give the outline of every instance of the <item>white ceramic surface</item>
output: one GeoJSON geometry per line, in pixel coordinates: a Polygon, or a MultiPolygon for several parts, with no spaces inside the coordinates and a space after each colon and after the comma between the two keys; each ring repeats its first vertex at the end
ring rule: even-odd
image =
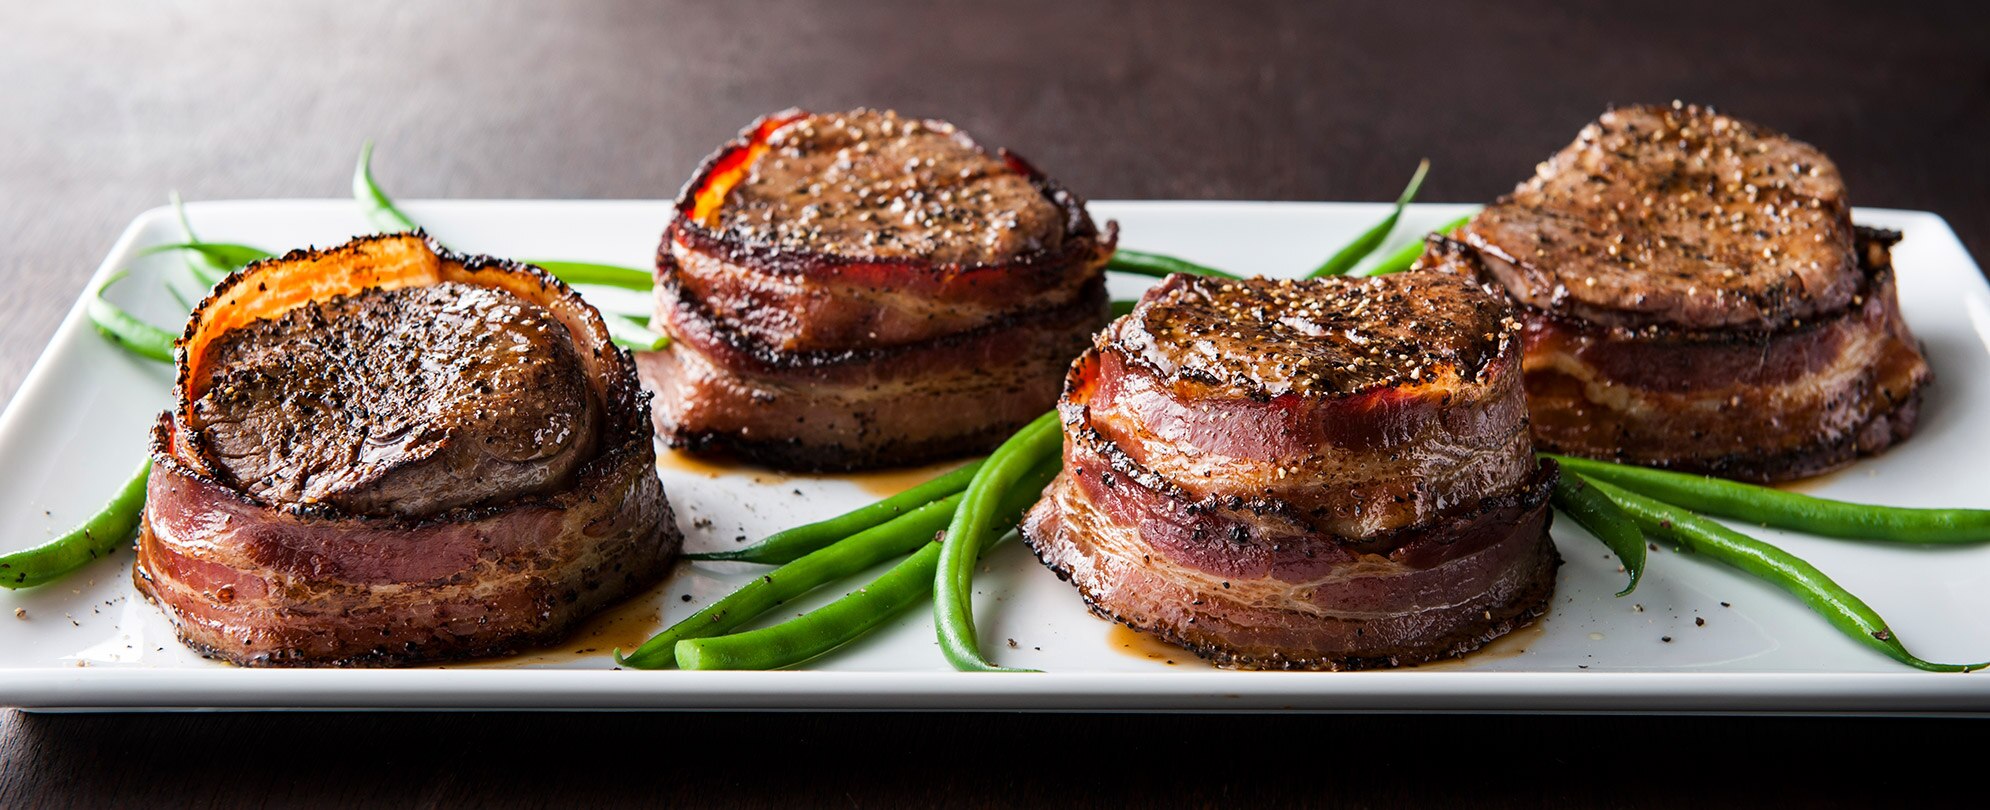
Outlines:
{"type": "MultiPolygon", "coordinates": [[[[723,594],[757,570],[741,564],[679,564],[665,584],[564,647],[514,659],[417,670],[242,670],[205,660],[180,647],[159,611],[133,592],[128,550],[48,587],[0,594],[0,704],[38,708],[775,708],[838,709],[1644,711],[1990,713],[1990,676],[1915,673],[1840,636],[1789,596],[1737,574],[1667,550],[1653,554],[1640,591],[1619,600],[1617,561],[1570,521],[1558,521],[1553,532],[1566,560],[1548,618],[1464,662],[1400,671],[1352,673],[1256,673],[1213,670],[1182,652],[1151,658],[1084,610],[1076,594],[1011,541],[990,554],[976,587],[983,638],[998,663],[1042,669],[1044,674],[959,674],[948,669],[935,646],[927,610],[911,611],[871,637],[809,665],[807,672],[725,673],[611,671],[608,646],[631,643],[723,594]]],[[[98,506],[144,451],[146,425],[167,404],[170,370],[120,352],[95,333],[74,307],[0,421],[0,551],[26,547],[67,529],[98,506]]],[[[1815,494],[1888,504],[1990,507],[1983,469],[1990,439],[1990,287],[1945,223],[1932,213],[1859,210],[1858,221],[1907,233],[1896,253],[1904,310],[1937,370],[1918,436],[1893,451],[1807,486],[1815,494]]],[[[1921,656],[1956,662],[1990,657],[1990,548],[1903,549],[1762,531],[1865,597],[1921,656]]],[[[1248,273],[1296,276],[1384,213],[1381,204],[1097,202],[1092,213],[1122,223],[1122,244],[1248,273]]],[[[438,201],[408,203],[408,211],[451,247],[489,254],[647,265],[668,210],[657,201],[438,201]]],[[[721,548],[870,500],[892,484],[708,468],[666,459],[660,470],[692,549],[721,548]]],[[[202,237],[278,249],[335,244],[366,227],[350,201],[243,201],[188,206],[202,237]]],[[[132,268],[112,298],[161,325],[185,317],[157,282],[179,262],[172,256],[136,258],[137,249],[178,238],[169,210],[143,213],[116,243],[97,275],[132,268]]],[[[1466,207],[1417,205],[1384,253],[1466,207]]],[[[640,294],[589,290],[604,306],[643,307],[640,294]]],[[[1143,279],[1114,278],[1119,298],[1136,293],[1143,279]]],[[[835,588],[790,607],[800,611],[843,592],[835,588]]]]}

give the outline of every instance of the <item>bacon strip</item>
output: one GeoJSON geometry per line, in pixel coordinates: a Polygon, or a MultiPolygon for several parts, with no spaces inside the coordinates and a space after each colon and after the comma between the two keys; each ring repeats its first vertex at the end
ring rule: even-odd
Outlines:
{"type": "MultiPolygon", "coordinates": [[[[1861,230],[1862,284],[1848,308],[1789,325],[1766,329],[1610,328],[1563,313],[1520,307],[1525,329],[1525,382],[1536,441],[1544,450],[1763,482],[1790,480],[1827,472],[1883,450],[1913,434],[1922,393],[1933,374],[1900,313],[1888,247],[1898,234],[1861,230]]],[[[1432,268],[1491,279],[1479,256],[1459,244],[1435,241],[1425,260],[1432,268]]]]}

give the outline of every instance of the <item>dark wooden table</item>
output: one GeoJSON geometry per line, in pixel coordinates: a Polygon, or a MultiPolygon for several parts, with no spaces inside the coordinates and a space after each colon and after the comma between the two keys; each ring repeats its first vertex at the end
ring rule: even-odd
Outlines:
{"type": "MultiPolygon", "coordinates": [[[[1481,201],[1503,192],[1610,102],[1706,101],[1816,143],[1838,160],[1858,204],[1935,210],[1948,218],[1977,257],[1990,256],[1990,18],[1978,3],[1576,4],[1442,2],[1389,4],[925,3],[576,3],[562,4],[157,2],[104,7],[2,0],[0,6],[0,302],[0,398],[7,400],[123,224],[176,188],[191,199],[341,196],[360,139],[381,141],[379,167],[402,197],[655,198],[671,196],[700,157],[756,115],[784,107],[884,106],[954,120],[989,143],[1010,145],[1091,198],[1388,199],[1420,156],[1435,161],[1425,200],[1481,201]]],[[[705,804],[1457,804],[1859,804],[1968,784],[1974,773],[1928,767],[1924,754],[1979,735],[1983,726],[1924,720],[1644,718],[598,714],[28,716],[0,714],[0,805],[432,803],[529,806],[679,800],[705,804]]]]}

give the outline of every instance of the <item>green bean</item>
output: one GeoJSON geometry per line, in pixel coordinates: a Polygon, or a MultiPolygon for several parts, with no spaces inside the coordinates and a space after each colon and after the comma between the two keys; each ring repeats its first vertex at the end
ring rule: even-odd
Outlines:
{"type": "Polygon", "coordinates": [[[703,609],[650,638],[626,658],[616,651],[617,664],[640,669],[657,669],[673,665],[676,642],[683,639],[724,635],[772,609],[825,583],[844,578],[890,558],[904,555],[932,542],[949,521],[962,495],[958,493],[924,505],[887,523],[861,531],[764,574],[703,609]]]}
{"type": "MultiPolygon", "coordinates": [[[[216,265],[215,261],[199,251],[181,250],[184,268],[195,284],[203,286],[200,294],[190,294],[182,289],[182,283],[177,279],[167,276],[163,281],[169,295],[184,309],[191,312],[200,300],[227,275],[227,270],[216,265]]],[[[169,191],[169,201],[174,210],[182,235],[182,244],[190,245],[201,241],[193,230],[182,199],[177,191],[169,191]]]]}
{"type": "Polygon", "coordinates": [[[189,216],[186,212],[183,199],[177,190],[169,190],[168,196],[169,202],[174,210],[177,221],[181,229],[183,241],[190,242],[201,241],[192,227],[189,216]]]}
{"type": "Polygon", "coordinates": [[[0,556],[0,587],[16,589],[38,586],[62,577],[111,552],[119,545],[127,541],[137,529],[144,503],[150,464],[149,459],[140,465],[135,473],[99,511],[86,519],[82,525],[42,545],[0,556]]]}
{"type": "Polygon", "coordinates": [[[1628,575],[1628,584],[1615,595],[1622,598],[1636,589],[1644,569],[1648,550],[1642,533],[1632,519],[1610,499],[1591,487],[1579,476],[1564,471],[1558,480],[1552,498],[1553,506],[1571,517],[1604,544],[1619,559],[1628,575]]]}
{"type": "Polygon", "coordinates": [[[1124,249],[1118,249],[1107,264],[1107,270],[1160,278],[1165,278],[1176,273],[1234,279],[1239,277],[1230,273],[1170,256],[1124,249]]]}
{"type": "Polygon", "coordinates": [[[776,564],[789,562],[868,529],[892,522],[908,512],[936,500],[963,491],[983,465],[984,461],[978,460],[897,494],[835,517],[778,532],[752,546],[732,551],[684,555],[685,559],[736,561],[776,564]]]}
{"type": "MultiPolygon", "coordinates": [[[[1408,270],[1421,257],[1427,243],[1424,239],[1418,239],[1395,253],[1382,259],[1364,273],[1365,277],[1391,274],[1408,270]]],[[[1471,220],[1476,212],[1447,222],[1428,232],[1432,234],[1448,234],[1471,220]]]]}
{"type": "Polygon", "coordinates": [[[1698,512],[1829,537],[1932,544],[1990,542],[1990,510],[1893,507],[1848,503],[1711,477],[1571,457],[1549,456],[1569,470],[1698,512]]]}
{"type": "Polygon", "coordinates": [[[637,307],[627,306],[622,302],[611,302],[609,306],[594,304],[590,299],[589,303],[605,315],[613,313],[620,316],[636,324],[647,327],[652,321],[652,310],[647,307],[637,307]]]}
{"type": "Polygon", "coordinates": [[[958,671],[1010,671],[988,662],[979,652],[972,612],[972,575],[986,536],[997,519],[1002,497],[1016,486],[1018,481],[1047,459],[1056,458],[1062,439],[1059,416],[1055,410],[1036,419],[998,447],[966,488],[962,502],[946,532],[946,540],[941,547],[935,586],[935,624],[943,653],[958,671]]]}
{"type": "Polygon", "coordinates": [[[373,145],[371,139],[364,141],[352,180],[353,195],[367,219],[377,228],[386,233],[413,231],[419,230],[418,226],[381,190],[372,177],[370,167],[373,145]]]}
{"type": "Polygon", "coordinates": [[[1138,300],[1113,300],[1111,304],[1110,316],[1115,319],[1119,318],[1131,313],[1138,304],[1138,300]]]}
{"type": "Polygon", "coordinates": [[[174,343],[178,336],[145,322],[113,304],[103,297],[105,290],[128,274],[121,271],[108,277],[88,296],[87,313],[96,329],[107,338],[133,354],[164,363],[173,363],[174,343]]]}
{"type": "Polygon", "coordinates": [[[1949,664],[1926,661],[1909,653],[1877,612],[1807,562],[1776,547],[1683,509],[1592,478],[1584,481],[1617,504],[1647,533],[1663,538],[1684,549],[1738,569],[1796,596],[1843,634],[1891,658],[1918,669],[1941,672],[1966,672],[1990,667],[1990,663],[1949,664]]]}
{"type": "Polygon", "coordinates": [[[595,263],[551,260],[531,260],[526,263],[540,267],[569,284],[588,284],[615,287],[638,291],[650,291],[653,287],[653,278],[649,271],[628,267],[595,263]]]}
{"type": "Polygon", "coordinates": [[[638,321],[627,316],[603,313],[602,318],[614,343],[634,351],[643,352],[659,350],[670,342],[668,336],[648,329],[646,321],[638,321]]]}
{"type": "MultiPolygon", "coordinates": [[[[369,139],[363,145],[352,182],[354,197],[369,220],[384,232],[402,232],[419,230],[418,226],[379,187],[372,177],[370,166],[373,144],[369,139]]],[[[642,272],[615,266],[573,262],[538,262],[540,267],[570,283],[608,284],[642,290],[650,289],[646,273],[642,285],[632,287],[623,274],[642,272]],[[561,274],[561,270],[574,275],[571,279],[561,274]]],[[[632,351],[645,352],[661,349],[669,343],[669,337],[647,329],[647,319],[638,320],[624,316],[604,314],[603,319],[613,342],[632,351]]]]}
{"type": "MultiPolygon", "coordinates": [[[[354,197],[369,220],[384,232],[417,231],[418,227],[379,187],[372,176],[370,166],[373,143],[364,141],[352,182],[354,197]]],[[[629,268],[578,262],[537,262],[538,266],[570,283],[606,284],[640,290],[650,289],[647,273],[629,268]],[[644,281],[638,286],[627,276],[632,273],[641,275],[644,281]]],[[[632,351],[645,352],[661,349],[669,343],[668,336],[649,330],[646,319],[636,319],[625,316],[604,314],[603,318],[613,342],[632,351]]]]}
{"type": "MultiPolygon", "coordinates": [[[[232,268],[221,266],[214,260],[198,252],[184,253],[183,264],[190,274],[210,288],[216,285],[232,268]]],[[[186,243],[202,242],[195,233],[185,209],[184,203],[178,192],[169,190],[169,200],[175,212],[182,234],[182,241],[186,243]]]]}
{"type": "Polygon", "coordinates": [[[171,298],[184,310],[190,312],[194,309],[198,302],[181,289],[180,284],[171,279],[165,279],[162,284],[171,298]]]}
{"type": "MultiPolygon", "coordinates": [[[[928,543],[875,580],[818,609],[782,623],[743,633],[678,641],[674,656],[682,669],[764,670],[798,665],[851,642],[931,595],[944,543],[928,543]]],[[[987,547],[1002,540],[1061,467],[1060,460],[1052,457],[1032,470],[1004,497],[1001,518],[993,531],[979,539],[987,547]]]]}
{"type": "Polygon", "coordinates": [[[1392,213],[1334,254],[1309,274],[1307,278],[1317,278],[1344,275],[1385,241],[1398,222],[1406,206],[1415,196],[1429,169],[1429,160],[1422,160],[1410,181],[1397,198],[1392,213]]]}
{"type": "Polygon", "coordinates": [[[1375,265],[1361,275],[1368,276],[1381,276],[1406,271],[1422,256],[1426,243],[1422,240],[1417,240],[1378,261],[1375,265]]]}
{"type": "MultiPolygon", "coordinates": [[[[420,229],[379,187],[372,177],[370,163],[373,146],[369,140],[364,142],[352,182],[354,197],[369,220],[384,232],[414,231],[420,229]]],[[[648,273],[631,268],[580,262],[532,262],[569,283],[601,284],[648,291],[651,287],[648,273]],[[640,284],[634,277],[640,276],[640,284]]],[[[669,343],[668,336],[649,330],[646,319],[636,319],[625,316],[604,314],[603,318],[614,343],[632,351],[645,352],[661,349],[669,343]]]]}
{"type": "MultiPolygon", "coordinates": [[[[419,231],[415,222],[393,202],[375,182],[370,169],[373,144],[369,139],[363,144],[352,182],[354,197],[369,220],[384,232],[419,231]]],[[[596,263],[561,261],[529,261],[568,283],[597,284],[641,291],[652,289],[652,283],[648,272],[631,268],[596,263]]],[[[647,319],[630,319],[625,316],[603,315],[614,343],[634,351],[655,351],[667,345],[670,338],[647,329],[647,319]],[[639,322],[641,326],[631,325],[632,320],[639,322]]]]}
{"type": "MultiPolygon", "coordinates": [[[[252,246],[230,243],[219,243],[194,241],[154,245],[140,251],[138,255],[144,256],[167,252],[183,251],[199,255],[210,265],[225,268],[222,275],[260,260],[272,257],[271,253],[252,246]]],[[[195,274],[205,280],[213,278],[210,284],[217,283],[221,278],[196,269],[195,274]]]]}

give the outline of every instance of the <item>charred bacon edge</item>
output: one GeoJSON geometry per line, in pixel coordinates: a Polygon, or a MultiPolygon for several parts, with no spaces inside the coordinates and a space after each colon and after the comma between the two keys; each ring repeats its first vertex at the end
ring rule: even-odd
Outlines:
{"type": "Polygon", "coordinates": [[[1535,436],[1537,451],[1596,458],[1619,462],[1765,484],[1791,481],[1832,472],[1860,459],[1881,452],[1911,437],[1918,423],[1919,410],[1927,386],[1925,380],[1905,396],[1898,399],[1887,409],[1873,412],[1866,420],[1834,437],[1786,451],[1765,453],[1729,453],[1716,456],[1683,456],[1667,458],[1634,457],[1618,452],[1600,452],[1590,447],[1570,445],[1535,436]],[[1868,447],[1863,445],[1864,433],[1882,423],[1887,426],[1887,436],[1879,445],[1868,447]]]}
{"type": "MultiPolygon", "coordinates": [[[[195,623],[186,611],[202,611],[202,605],[180,606],[171,594],[161,595],[159,576],[171,576],[174,590],[187,590],[184,573],[171,559],[157,560],[149,550],[196,563],[206,562],[188,554],[184,543],[157,535],[150,512],[141,525],[139,561],[133,567],[134,582],[143,596],[161,605],[181,642],[201,655],[249,667],[321,666],[326,667],[398,666],[510,654],[558,641],[588,616],[661,578],[683,542],[670,505],[653,473],[654,449],[648,442],[624,444],[589,462],[571,488],[556,494],[524,497],[496,506],[465,507],[422,519],[326,514],[327,510],[271,510],[238,490],[181,464],[170,450],[171,416],[162,413],[153,431],[154,487],[186,486],[192,490],[185,498],[213,503],[226,499],[269,514],[271,522],[295,522],[297,531],[359,535],[412,533],[453,524],[486,524],[501,530],[507,521],[536,522],[534,513],[548,510],[564,512],[614,500],[609,516],[621,518],[626,504],[654,503],[659,513],[647,536],[619,538],[613,553],[602,557],[586,591],[559,595],[554,610],[570,612],[564,620],[521,631],[494,630],[472,639],[451,634],[457,640],[392,648],[352,643],[363,652],[325,659],[295,648],[253,653],[244,648],[208,643],[200,639],[219,636],[226,630],[195,623]]],[[[370,593],[373,586],[274,569],[243,572],[260,577],[266,573],[370,593]]],[[[271,619],[246,625],[261,632],[273,629],[271,619]]],[[[493,597],[491,593],[469,597],[481,603],[493,597]]],[[[392,607],[392,593],[380,597],[392,607]]],[[[309,626],[313,618],[291,620],[309,626]]]]}
{"type": "Polygon", "coordinates": [[[1361,553],[1385,555],[1434,539],[1433,535],[1493,512],[1519,505],[1530,509],[1546,503],[1560,471],[1551,461],[1540,461],[1531,477],[1506,491],[1485,494],[1475,500],[1443,510],[1424,521],[1363,538],[1349,537],[1318,527],[1303,510],[1282,499],[1265,496],[1217,495],[1197,497],[1164,475],[1142,465],[1090,423],[1088,400],[1093,388],[1097,349],[1092,349],[1075,362],[1067,378],[1065,399],[1058,405],[1067,440],[1109,464],[1112,471],[1160,497],[1179,503],[1190,514],[1244,512],[1260,518],[1273,516],[1294,526],[1313,538],[1361,553]]]}
{"type": "MultiPolygon", "coordinates": [[[[1526,594],[1495,614],[1491,623],[1468,629],[1426,647],[1424,651],[1378,656],[1320,656],[1316,657],[1256,656],[1238,653],[1216,644],[1207,644],[1191,640],[1172,627],[1160,624],[1144,625],[1119,614],[1101,604],[1088,589],[1076,588],[1087,608],[1094,615],[1181,648],[1218,667],[1247,669],[1301,671],[1361,671],[1412,666],[1461,657],[1529,624],[1546,612],[1555,581],[1551,571],[1536,592],[1526,594]]],[[[1053,562],[1041,546],[1042,541],[1026,528],[1018,531],[1033,555],[1061,580],[1076,585],[1072,571],[1053,562]]],[[[1558,569],[1563,560],[1551,544],[1549,550],[1552,568],[1558,569]]]]}
{"type": "MultiPolygon", "coordinates": [[[[1189,601],[1201,610],[1182,609],[1191,614],[1186,623],[1140,623],[1105,605],[1093,591],[1097,571],[1081,580],[1076,569],[1061,565],[1057,560],[1096,557],[1127,559],[1074,539],[1064,522],[1063,506],[1055,496],[1040,502],[1018,528],[1026,547],[1061,579],[1073,584],[1094,614],[1170,642],[1220,666],[1260,669],[1309,670],[1356,670],[1419,664],[1463,655],[1533,620],[1545,611],[1562,560],[1548,534],[1553,517],[1545,496],[1538,502],[1518,510],[1506,534],[1494,537],[1489,544],[1418,570],[1436,574],[1485,552],[1515,555],[1514,566],[1501,569],[1526,583],[1526,589],[1509,599],[1447,616],[1451,626],[1433,639],[1387,638],[1379,633],[1353,633],[1379,646],[1374,652],[1358,655],[1253,654],[1223,641],[1219,624],[1195,622],[1196,617],[1229,622],[1233,614],[1275,616],[1291,613],[1284,609],[1261,609],[1225,599],[1222,593],[1212,591],[1203,597],[1208,603],[1189,601]],[[1208,629],[1208,641],[1193,640],[1186,631],[1191,627],[1208,629]],[[1512,544],[1532,544],[1533,551],[1519,549],[1512,544]]],[[[1327,617],[1309,620],[1364,628],[1382,620],[1327,617]]],[[[1052,489],[1077,485],[1061,478],[1052,489]]],[[[1468,523],[1458,527],[1464,533],[1477,528],[1468,523]]],[[[1174,564],[1197,570],[1201,568],[1178,560],[1174,564]]]]}
{"type": "MultiPolygon", "coordinates": [[[[1458,259],[1468,264],[1481,281],[1513,304],[1514,308],[1565,324],[1576,325],[1596,333],[1609,335],[1611,340],[1634,341],[1689,341],[1707,343],[1740,343],[1803,334],[1860,311],[1861,303],[1895,279],[1890,250],[1903,238],[1899,231],[1855,225],[1853,229],[1855,259],[1861,284],[1843,306],[1790,321],[1744,326],[1687,327],[1661,322],[1642,322],[1632,325],[1604,323],[1575,311],[1546,309],[1520,301],[1503,287],[1484,264],[1482,253],[1490,253],[1517,266],[1520,262],[1491,246],[1472,243],[1433,233],[1425,238],[1426,248],[1416,267],[1429,266],[1433,257],[1458,259]]],[[[1621,312],[1614,310],[1602,313],[1606,315],[1621,312]]]]}
{"type": "Polygon", "coordinates": [[[993,424],[977,431],[913,442],[894,441],[883,445],[825,445],[794,439],[748,439],[733,431],[713,430],[666,430],[665,439],[669,446],[692,453],[720,453],[777,469],[813,473],[833,473],[876,469],[885,465],[905,467],[961,458],[985,452],[1029,422],[1024,419],[1008,423],[993,424]]]}
{"type": "Polygon", "coordinates": [[[974,329],[907,344],[839,350],[786,351],[766,346],[723,322],[678,281],[673,270],[667,270],[659,280],[659,302],[668,307],[667,317],[675,340],[696,348],[723,368],[748,373],[766,373],[882,363],[971,345],[988,340],[998,340],[1015,329],[1072,321],[1091,313],[1104,317],[1109,303],[1103,276],[1088,281],[1077,298],[1070,303],[1045,310],[1010,313],[974,329]]]}
{"type": "MultiPolygon", "coordinates": [[[[1918,422],[1920,404],[1934,375],[1923,374],[1911,390],[1891,399],[1886,407],[1874,409],[1862,422],[1837,434],[1793,449],[1764,452],[1732,452],[1716,456],[1632,457],[1598,448],[1557,442],[1536,433],[1536,445],[1543,451],[1607,458],[1638,464],[1758,482],[1785,481],[1826,473],[1911,437],[1918,422]],[[1884,424],[1887,434],[1878,445],[1866,446],[1867,433],[1884,424]]],[[[1757,352],[1764,344],[1805,339],[1824,329],[1837,328],[1848,320],[1866,317],[1868,308],[1883,305],[1882,296],[1895,296],[1896,273],[1889,250],[1903,238],[1899,231],[1854,225],[1862,287],[1846,307],[1808,318],[1796,325],[1785,323],[1769,329],[1689,328],[1664,325],[1630,329],[1597,324],[1570,313],[1549,311],[1513,301],[1523,320],[1537,320],[1608,345],[1624,346],[1643,351],[1662,351],[1671,346],[1689,345],[1693,347],[1757,352]]],[[[1472,245],[1432,234],[1425,255],[1461,260],[1486,285],[1504,295],[1503,289],[1491,278],[1472,245]]],[[[1611,377],[1614,383],[1642,389],[1637,381],[1611,377]]],[[[1530,376],[1556,372],[1531,371],[1530,376]]]]}

